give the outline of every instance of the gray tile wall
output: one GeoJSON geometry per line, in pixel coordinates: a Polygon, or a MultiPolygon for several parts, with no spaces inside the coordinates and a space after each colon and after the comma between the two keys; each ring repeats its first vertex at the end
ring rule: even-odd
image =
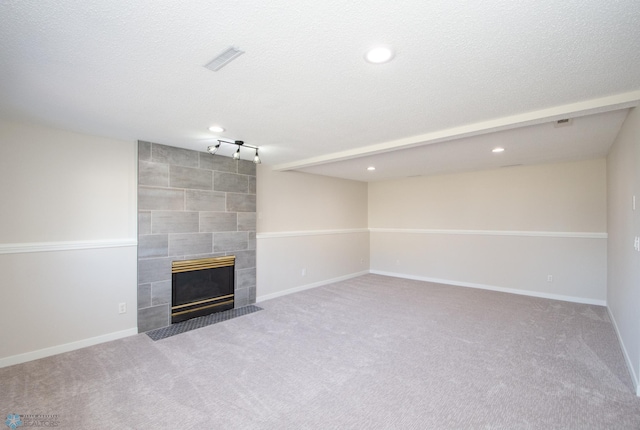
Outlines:
{"type": "Polygon", "coordinates": [[[170,325],[171,283],[171,261],[230,255],[236,255],[235,290],[235,306],[239,307],[256,302],[256,172],[254,163],[244,160],[236,161],[230,158],[148,142],[138,141],[139,167],[138,176],[138,329],[142,332],[170,325]]]}

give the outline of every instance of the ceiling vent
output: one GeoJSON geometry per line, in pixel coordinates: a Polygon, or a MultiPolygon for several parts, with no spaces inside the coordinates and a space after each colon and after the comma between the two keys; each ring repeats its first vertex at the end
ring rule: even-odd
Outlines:
{"type": "Polygon", "coordinates": [[[572,118],[564,118],[566,119],[561,119],[556,121],[554,124],[555,127],[560,127],[569,126],[572,124],[573,120],[572,118]]]}
{"type": "Polygon", "coordinates": [[[229,47],[224,51],[207,64],[203,66],[213,71],[217,71],[236,58],[245,52],[233,47],[229,47]]]}

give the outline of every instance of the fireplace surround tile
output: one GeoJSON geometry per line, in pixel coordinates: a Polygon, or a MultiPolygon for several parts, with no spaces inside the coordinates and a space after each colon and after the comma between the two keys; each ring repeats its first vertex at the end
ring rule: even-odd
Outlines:
{"type": "Polygon", "coordinates": [[[149,234],[147,235],[140,235],[138,242],[138,258],[165,257],[169,256],[169,239],[168,234],[149,234]]]}
{"type": "Polygon", "coordinates": [[[138,300],[138,309],[149,307],[151,306],[151,284],[147,283],[148,284],[142,284],[138,286],[138,292],[137,296],[138,300]]]}
{"type": "Polygon", "coordinates": [[[168,187],[169,185],[169,165],[157,163],[141,161],[139,163],[138,176],[140,185],[168,187]]]}
{"type": "Polygon", "coordinates": [[[169,256],[184,256],[189,255],[210,253],[213,249],[213,235],[210,233],[178,233],[169,235],[169,256]]]}
{"type": "Polygon", "coordinates": [[[162,258],[138,259],[138,280],[139,284],[142,284],[160,281],[170,279],[171,271],[171,263],[174,258],[168,257],[170,258],[162,258]]]}
{"type": "Polygon", "coordinates": [[[138,269],[138,326],[140,332],[168,326],[170,322],[171,282],[171,262],[175,260],[195,259],[231,255],[236,255],[235,280],[236,308],[255,302],[256,292],[256,242],[255,238],[256,170],[255,164],[246,160],[237,161],[230,158],[153,143],[140,141],[138,148],[139,166],[138,189],[139,197],[138,238],[139,242],[138,269]]]}
{"type": "Polygon", "coordinates": [[[238,173],[238,164],[245,162],[241,161],[237,161],[227,157],[221,156],[212,156],[207,153],[200,153],[200,168],[207,169],[214,171],[218,171],[234,173],[238,173]]]}
{"type": "Polygon", "coordinates": [[[151,159],[151,142],[142,141],[138,141],[138,160],[141,161],[150,161],[151,159]]]}
{"type": "Polygon", "coordinates": [[[155,143],[151,143],[151,161],[162,163],[172,166],[199,167],[199,157],[198,152],[190,150],[168,146],[155,143]]]}
{"type": "Polygon", "coordinates": [[[184,202],[185,198],[184,194],[184,190],[153,187],[140,186],[138,190],[138,208],[141,210],[163,210],[180,211],[184,210],[184,202]]]}
{"type": "Polygon", "coordinates": [[[234,212],[256,212],[256,196],[251,194],[227,193],[227,211],[234,212]]]}
{"type": "Polygon", "coordinates": [[[139,211],[138,216],[138,235],[151,234],[151,212],[147,211],[139,211]]]}
{"type": "Polygon", "coordinates": [[[235,303],[237,307],[240,307],[245,306],[249,304],[249,289],[247,288],[236,288],[235,293],[235,303]]]}
{"type": "Polygon", "coordinates": [[[254,177],[255,179],[256,175],[256,164],[252,162],[246,162],[238,164],[237,169],[237,173],[238,173],[254,177]]]}
{"type": "Polygon", "coordinates": [[[240,212],[237,217],[238,219],[238,231],[255,231],[256,227],[256,212],[240,212]]]}
{"type": "Polygon", "coordinates": [[[252,250],[247,250],[243,251],[235,251],[234,254],[236,258],[236,269],[256,268],[256,252],[252,250]]]}
{"type": "Polygon", "coordinates": [[[229,252],[237,250],[246,250],[248,247],[248,237],[247,232],[220,232],[218,233],[213,233],[214,239],[214,251],[219,252],[229,252]]]}
{"type": "Polygon", "coordinates": [[[196,190],[185,190],[185,203],[187,211],[209,211],[216,212],[225,211],[226,205],[226,194],[223,192],[196,190]]]}
{"type": "Polygon", "coordinates": [[[163,304],[161,305],[148,307],[138,310],[138,331],[143,332],[162,327],[168,326],[170,319],[169,304],[163,304]]]}
{"type": "Polygon", "coordinates": [[[170,187],[175,188],[192,189],[209,190],[213,190],[213,172],[209,170],[171,165],[169,169],[169,181],[170,187]]]}
{"type": "Polygon", "coordinates": [[[249,186],[248,176],[233,173],[223,172],[214,172],[214,190],[219,191],[241,193],[248,194],[249,186]]]}
{"type": "Polygon", "coordinates": [[[238,230],[238,214],[235,212],[200,212],[200,232],[234,232],[238,230]]]}
{"type": "Polygon", "coordinates": [[[249,268],[247,269],[240,269],[236,271],[236,287],[241,289],[248,288],[252,286],[256,285],[256,268],[249,268]]]}
{"type": "Polygon", "coordinates": [[[254,231],[249,231],[248,234],[248,247],[247,249],[256,251],[256,232],[254,231]]]}
{"type": "Polygon", "coordinates": [[[152,233],[194,233],[199,232],[199,212],[193,211],[186,212],[172,211],[152,211],[152,233]]]}
{"type": "Polygon", "coordinates": [[[154,282],[151,286],[151,299],[152,305],[168,304],[171,303],[171,279],[166,281],[154,282]]]}

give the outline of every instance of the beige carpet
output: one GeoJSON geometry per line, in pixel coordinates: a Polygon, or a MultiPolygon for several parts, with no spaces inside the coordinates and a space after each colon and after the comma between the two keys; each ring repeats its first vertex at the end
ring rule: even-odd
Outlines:
{"type": "Polygon", "coordinates": [[[265,310],[154,342],[144,334],[0,370],[0,414],[54,415],[60,429],[640,429],[640,401],[635,395],[612,325],[603,307],[578,304],[371,275],[361,277],[260,303],[265,310]]]}

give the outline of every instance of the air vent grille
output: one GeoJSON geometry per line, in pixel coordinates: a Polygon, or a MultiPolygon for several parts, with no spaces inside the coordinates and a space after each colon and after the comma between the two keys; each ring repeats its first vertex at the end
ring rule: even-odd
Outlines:
{"type": "Polygon", "coordinates": [[[569,126],[572,124],[573,120],[572,118],[564,118],[566,119],[561,119],[556,121],[554,125],[556,127],[560,127],[569,126]]]}
{"type": "Polygon", "coordinates": [[[224,51],[207,64],[203,66],[213,71],[217,71],[236,58],[244,53],[244,52],[235,47],[229,47],[224,51]]]}

